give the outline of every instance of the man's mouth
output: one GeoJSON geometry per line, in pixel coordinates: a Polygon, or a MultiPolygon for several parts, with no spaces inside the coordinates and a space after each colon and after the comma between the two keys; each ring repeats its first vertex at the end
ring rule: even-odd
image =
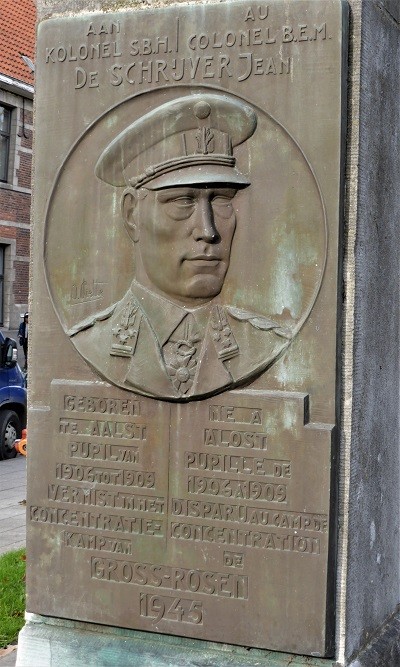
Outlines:
{"type": "Polygon", "coordinates": [[[196,255],[198,256],[189,257],[184,261],[190,262],[190,264],[196,267],[213,267],[217,266],[220,261],[218,257],[202,255],[196,255]]]}

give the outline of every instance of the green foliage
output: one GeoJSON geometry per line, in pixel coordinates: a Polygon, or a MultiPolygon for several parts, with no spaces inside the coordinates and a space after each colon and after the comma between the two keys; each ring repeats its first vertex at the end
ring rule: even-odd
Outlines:
{"type": "Polygon", "coordinates": [[[24,623],[25,597],[25,568],[26,562],[25,549],[21,549],[0,556],[0,648],[4,647],[16,640],[19,631],[24,623]]]}

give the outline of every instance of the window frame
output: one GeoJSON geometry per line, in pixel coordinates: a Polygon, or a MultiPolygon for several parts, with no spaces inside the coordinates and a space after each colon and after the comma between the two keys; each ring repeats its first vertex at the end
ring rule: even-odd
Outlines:
{"type": "Polygon", "coordinates": [[[0,150],[4,149],[5,155],[4,178],[0,172],[0,183],[7,183],[9,180],[9,176],[10,152],[11,142],[12,120],[12,107],[9,106],[0,102],[0,108],[7,112],[8,116],[8,126],[6,130],[0,128],[0,137],[6,140],[0,150]]]}

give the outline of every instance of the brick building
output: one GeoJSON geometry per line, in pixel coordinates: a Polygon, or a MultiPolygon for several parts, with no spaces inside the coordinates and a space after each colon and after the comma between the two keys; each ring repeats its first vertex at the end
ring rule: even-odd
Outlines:
{"type": "Polygon", "coordinates": [[[31,181],[33,102],[34,85],[33,64],[34,59],[36,10],[33,0],[0,0],[0,21],[2,37],[0,41],[0,325],[5,329],[16,329],[20,322],[20,314],[28,309],[31,181]]]}

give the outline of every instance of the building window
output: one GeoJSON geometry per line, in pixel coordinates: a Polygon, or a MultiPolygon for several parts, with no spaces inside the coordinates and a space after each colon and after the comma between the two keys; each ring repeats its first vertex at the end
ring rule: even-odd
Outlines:
{"type": "Polygon", "coordinates": [[[0,104],[0,181],[6,182],[8,174],[9,151],[10,143],[11,119],[11,109],[0,104]]]}

